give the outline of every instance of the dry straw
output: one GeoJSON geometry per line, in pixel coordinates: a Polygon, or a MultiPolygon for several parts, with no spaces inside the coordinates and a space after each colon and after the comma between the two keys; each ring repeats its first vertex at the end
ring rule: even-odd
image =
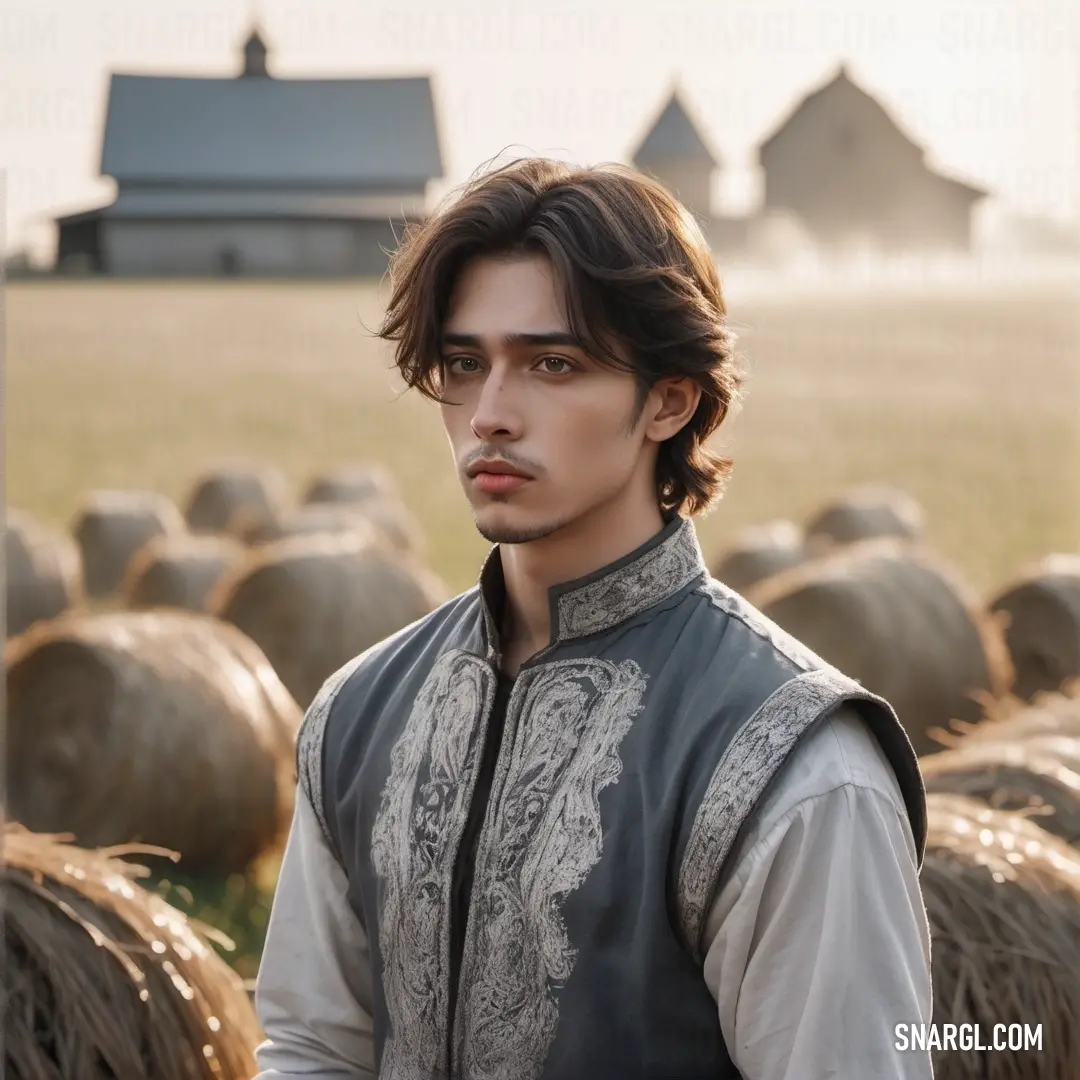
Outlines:
{"type": "Polygon", "coordinates": [[[921,767],[927,791],[970,795],[997,809],[1028,813],[1046,829],[1071,844],[1080,845],[1080,738],[1043,734],[1017,742],[999,742],[986,739],[964,739],[954,748],[923,757],[921,767]]]}
{"type": "Polygon", "coordinates": [[[84,847],[143,841],[181,852],[181,871],[191,875],[245,870],[256,858],[279,843],[293,809],[293,748],[301,712],[256,645],[233,627],[206,616],[182,612],[162,611],[72,616],[41,625],[8,644],[8,807],[12,817],[38,832],[71,832],[84,847]]]}
{"type": "Polygon", "coordinates": [[[925,531],[925,513],[921,505],[908,493],[884,486],[866,485],[850,489],[840,498],[823,506],[806,522],[804,531],[808,545],[812,550],[823,552],[835,546],[849,544],[864,540],[886,537],[915,540],[922,539],[925,531]]]}
{"type": "Polygon", "coordinates": [[[1058,691],[1067,680],[1080,676],[1080,555],[1056,555],[1050,556],[1025,570],[1016,581],[1003,588],[988,604],[990,611],[1006,615],[1005,637],[1016,671],[1015,695],[1028,700],[1041,691],[1058,691]]]}
{"type": "Polygon", "coordinates": [[[951,1050],[935,1053],[935,1080],[1075,1080],[1080,1054],[1080,878],[1080,853],[1023,815],[996,810],[965,796],[931,793],[927,795],[928,835],[921,884],[932,936],[934,1021],[939,1024],[980,1024],[984,1041],[992,1039],[995,1024],[1042,1025],[1042,1050],[992,1052],[951,1050]]]}
{"type": "Polygon", "coordinates": [[[417,561],[396,554],[370,524],[365,531],[295,537],[272,543],[258,550],[250,561],[220,583],[208,603],[211,611],[238,626],[260,646],[298,702],[306,708],[326,678],[357,654],[424,616],[449,597],[444,584],[417,561]]]}
{"type": "Polygon", "coordinates": [[[146,872],[120,858],[131,854],[167,855],[158,849],[123,848],[93,851],[70,846],[68,837],[37,835],[14,823],[4,827],[3,887],[5,936],[3,1075],[28,1080],[249,1080],[257,1070],[253,1051],[263,1035],[242,981],[206,942],[211,935],[230,948],[228,940],[195,923],[136,882],[146,872]]]}
{"type": "Polygon", "coordinates": [[[1060,693],[1039,692],[1031,703],[1012,697],[988,704],[985,719],[975,724],[957,724],[958,733],[948,739],[949,746],[972,740],[1017,741],[1040,735],[1062,735],[1080,737],[1080,678],[1066,684],[1060,693]]]}
{"type": "Polygon", "coordinates": [[[15,636],[39,621],[52,618],[69,609],[81,606],[84,601],[81,555],[75,541],[64,533],[47,527],[25,512],[10,507],[7,511],[5,542],[6,636],[15,636]]]}
{"type": "Polygon", "coordinates": [[[773,577],[748,591],[747,598],[770,618],[834,666],[891,702],[920,755],[940,748],[929,732],[954,720],[974,721],[982,717],[985,701],[1007,695],[1013,674],[999,626],[982,609],[955,571],[921,545],[893,538],[857,543],[773,577]]]}
{"type": "Polygon", "coordinates": [[[285,505],[287,494],[287,483],[282,473],[270,467],[245,464],[223,464],[208,471],[195,481],[187,500],[185,515],[188,526],[193,532],[208,533],[221,533],[227,530],[231,521],[241,510],[264,515],[276,514],[285,505]]]}
{"type": "Polygon", "coordinates": [[[164,496],[154,492],[132,491],[94,491],[86,497],[75,519],[73,533],[81,549],[87,594],[93,598],[105,598],[120,588],[132,558],[144,545],[157,536],[186,533],[185,521],[176,506],[164,496]]]}
{"type": "Polygon", "coordinates": [[[245,556],[245,548],[236,539],[224,536],[185,536],[156,537],[134,556],[121,590],[124,606],[133,610],[144,610],[163,607],[202,611],[213,588],[226,572],[240,564],[245,556]]]}
{"type": "Polygon", "coordinates": [[[727,546],[721,550],[710,568],[711,575],[736,591],[743,591],[781,572],[802,564],[807,558],[801,529],[794,523],[786,519],[749,527],[739,532],[727,546]]]}

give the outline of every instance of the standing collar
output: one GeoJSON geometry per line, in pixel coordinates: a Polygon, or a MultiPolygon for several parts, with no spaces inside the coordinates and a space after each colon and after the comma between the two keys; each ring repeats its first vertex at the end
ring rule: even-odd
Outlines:
{"type": "MultiPolygon", "coordinates": [[[[676,515],[655,535],[632,552],[582,577],[550,587],[548,591],[551,632],[551,645],[607,631],[669,598],[707,571],[693,524],[690,520],[676,515]]],[[[506,594],[500,550],[497,544],[486,557],[480,574],[479,583],[489,653],[499,652],[499,618],[504,606],[506,594]]]]}

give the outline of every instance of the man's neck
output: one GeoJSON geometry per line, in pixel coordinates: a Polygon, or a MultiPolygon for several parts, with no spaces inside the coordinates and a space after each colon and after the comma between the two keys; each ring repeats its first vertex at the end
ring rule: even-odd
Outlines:
{"type": "Polygon", "coordinates": [[[531,656],[549,645],[551,637],[549,590],[553,586],[583,577],[604,567],[637,549],[661,531],[665,523],[658,507],[650,506],[643,510],[637,506],[621,513],[605,507],[602,515],[589,515],[540,540],[518,545],[501,545],[499,549],[506,592],[506,607],[503,618],[504,656],[514,669],[531,656]]]}

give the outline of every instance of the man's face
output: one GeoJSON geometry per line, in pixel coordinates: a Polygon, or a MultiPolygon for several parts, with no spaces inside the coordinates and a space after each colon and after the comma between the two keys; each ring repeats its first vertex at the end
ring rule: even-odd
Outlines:
{"type": "Polygon", "coordinates": [[[656,447],[630,426],[636,411],[636,386],[633,376],[593,361],[571,339],[551,265],[545,257],[535,256],[510,259],[477,258],[466,266],[457,280],[444,330],[443,351],[444,377],[442,415],[457,467],[479,531],[489,542],[509,544],[538,540],[619,500],[651,489],[656,447]],[[469,475],[483,459],[499,460],[527,474],[525,480],[469,475]]]}

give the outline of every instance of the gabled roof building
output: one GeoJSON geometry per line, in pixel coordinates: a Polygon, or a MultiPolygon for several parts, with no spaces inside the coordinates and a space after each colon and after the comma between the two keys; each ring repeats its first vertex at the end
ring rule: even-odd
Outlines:
{"type": "Polygon", "coordinates": [[[111,78],[100,172],[116,181],[118,194],[111,204],[59,219],[58,266],[79,265],[104,272],[139,275],[168,274],[381,274],[404,223],[426,215],[428,184],[444,175],[432,88],[428,77],[353,79],[286,79],[269,74],[267,45],[256,29],[244,43],[242,68],[235,79],[114,74],[111,78]]]}

